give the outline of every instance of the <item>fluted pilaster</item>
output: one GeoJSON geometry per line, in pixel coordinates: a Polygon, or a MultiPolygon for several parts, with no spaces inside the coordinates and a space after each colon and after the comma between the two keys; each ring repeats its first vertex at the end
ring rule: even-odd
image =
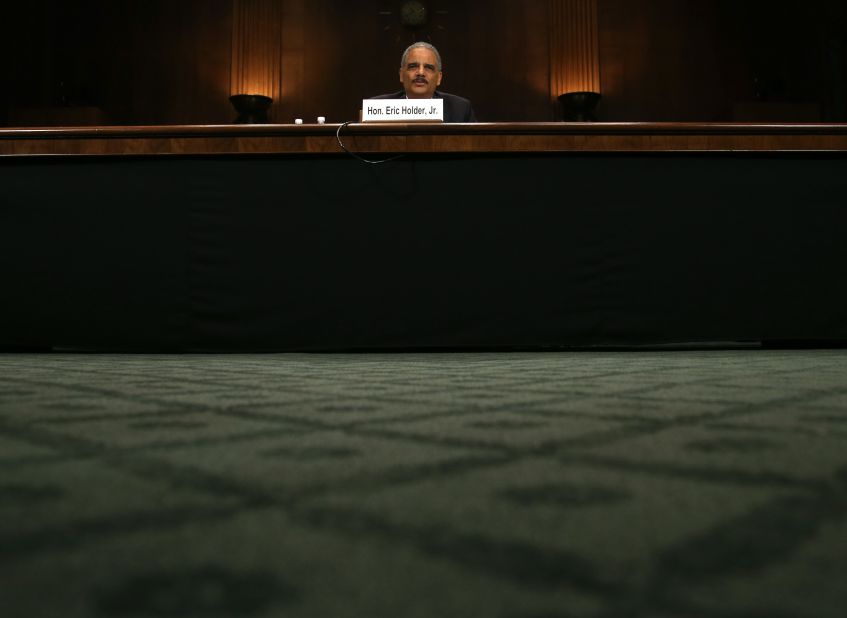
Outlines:
{"type": "Polygon", "coordinates": [[[276,102],[280,101],[282,88],[282,3],[278,0],[233,0],[232,56],[230,86],[231,94],[258,94],[271,97],[276,102]]]}
{"type": "Polygon", "coordinates": [[[550,28],[550,96],[554,100],[563,93],[587,91],[600,93],[600,74],[598,32],[597,0],[549,0],[550,28]]]}

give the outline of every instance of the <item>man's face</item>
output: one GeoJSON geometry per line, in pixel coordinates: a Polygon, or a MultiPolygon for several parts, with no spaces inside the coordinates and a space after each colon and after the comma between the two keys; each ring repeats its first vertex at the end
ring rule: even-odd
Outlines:
{"type": "Polygon", "coordinates": [[[442,73],[438,70],[436,56],[431,50],[424,48],[414,48],[408,55],[405,66],[401,67],[399,73],[407,98],[431,98],[442,79],[442,73]]]}

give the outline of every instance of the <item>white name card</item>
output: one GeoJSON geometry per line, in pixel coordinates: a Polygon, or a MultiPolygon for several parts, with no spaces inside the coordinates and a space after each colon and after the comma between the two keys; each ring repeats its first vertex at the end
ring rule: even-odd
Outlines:
{"type": "Polygon", "coordinates": [[[444,122],[443,99],[364,99],[362,106],[362,122],[444,122]]]}

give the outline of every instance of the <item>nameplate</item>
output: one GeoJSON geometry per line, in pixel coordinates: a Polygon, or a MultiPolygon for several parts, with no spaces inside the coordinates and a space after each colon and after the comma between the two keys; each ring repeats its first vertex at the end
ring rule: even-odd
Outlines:
{"type": "Polygon", "coordinates": [[[444,122],[443,99],[363,99],[362,114],[362,122],[444,122]]]}

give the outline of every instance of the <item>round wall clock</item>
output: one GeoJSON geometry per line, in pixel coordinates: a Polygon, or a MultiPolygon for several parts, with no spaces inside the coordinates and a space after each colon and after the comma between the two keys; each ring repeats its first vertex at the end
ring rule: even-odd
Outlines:
{"type": "Polygon", "coordinates": [[[404,0],[400,7],[400,20],[403,25],[412,28],[422,27],[427,22],[428,12],[426,4],[419,0],[404,0]]]}

